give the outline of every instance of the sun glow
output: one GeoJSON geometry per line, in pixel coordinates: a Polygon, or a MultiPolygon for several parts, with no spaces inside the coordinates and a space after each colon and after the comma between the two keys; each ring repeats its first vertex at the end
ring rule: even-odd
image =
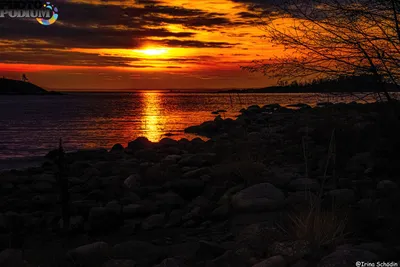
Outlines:
{"type": "Polygon", "coordinates": [[[135,51],[148,56],[159,56],[167,53],[168,51],[168,49],[164,48],[144,48],[146,49],[135,50],[135,51]]]}

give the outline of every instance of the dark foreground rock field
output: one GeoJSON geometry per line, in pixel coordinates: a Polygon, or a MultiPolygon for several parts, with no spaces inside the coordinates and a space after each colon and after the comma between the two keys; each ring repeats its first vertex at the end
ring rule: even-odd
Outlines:
{"type": "Polygon", "coordinates": [[[330,267],[355,266],[356,261],[397,263],[400,258],[400,139],[400,123],[396,107],[385,104],[327,104],[312,108],[303,104],[291,110],[278,105],[254,106],[242,110],[240,116],[234,119],[222,119],[219,115],[212,121],[188,128],[186,132],[195,133],[204,138],[174,140],[166,138],[155,144],[142,137],[129,143],[127,147],[118,144],[109,150],[103,149],[65,153],[61,172],[58,151],[51,151],[42,167],[0,172],[0,267],[7,267],[154,267],[189,267],[193,266],[222,267],[330,267]],[[70,221],[68,229],[64,226],[61,208],[62,203],[69,207],[70,221]],[[64,180],[68,190],[62,194],[62,185],[64,180]]]}

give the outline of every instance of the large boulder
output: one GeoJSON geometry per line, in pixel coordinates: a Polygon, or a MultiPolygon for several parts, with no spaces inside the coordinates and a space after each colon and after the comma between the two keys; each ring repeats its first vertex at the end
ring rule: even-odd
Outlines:
{"type": "Polygon", "coordinates": [[[51,182],[45,181],[37,181],[33,186],[33,190],[40,193],[47,193],[52,192],[54,191],[53,184],[51,182]]]}
{"type": "Polygon", "coordinates": [[[171,155],[167,155],[161,162],[163,166],[176,164],[176,163],[180,161],[182,157],[181,155],[173,155],[169,154],[171,155]]]}
{"type": "Polygon", "coordinates": [[[204,175],[206,175],[210,173],[211,172],[210,168],[206,167],[202,167],[204,168],[196,168],[196,169],[185,172],[182,177],[184,179],[197,179],[204,175]]]}
{"type": "Polygon", "coordinates": [[[135,157],[140,160],[143,161],[155,162],[159,160],[159,155],[158,155],[156,150],[152,148],[147,148],[145,149],[141,149],[135,152],[135,157]]]}
{"type": "Polygon", "coordinates": [[[161,166],[163,170],[163,176],[164,176],[166,181],[170,181],[173,180],[178,179],[180,178],[182,174],[182,170],[178,164],[171,164],[167,166],[163,165],[165,163],[161,163],[161,166]]]}
{"type": "Polygon", "coordinates": [[[22,253],[20,250],[10,249],[4,249],[0,254],[0,266],[3,267],[28,267],[28,264],[23,260],[22,253]]]}
{"type": "Polygon", "coordinates": [[[177,194],[173,192],[167,192],[165,193],[156,195],[157,202],[161,208],[167,211],[171,210],[175,208],[179,208],[183,206],[185,203],[185,201],[177,194]]]}
{"type": "Polygon", "coordinates": [[[175,140],[170,138],[164,138],[159,141],[159,145],[164,146],[176,146],[178,145],[178,141],[175,140]]]}
{"type": "Polygon", "coordinates": [[[168,258],[166,259],[165,259],[159,264],[154,267],[182,267],[186,266],[178,259],[174,258],[168,258]]]}
{"type": "Polygon", "coordinates": [[[119,143],[114,145],[113,146],[110,151],[112,153],[119,153],[124,151],[124,147],[120,144],[119,143]]]}
{"type": "Polygon", "coordinates": [[[205,260],[211,260],[222,255],[222,254],[226,252],[226,250],[222,247],[217,244],[210,242],[202,240],[199,243],[199,247],[197,251],[196,252],[196,257],[200,260],[204,261],[205,260]]]}
{"type": "Polygon", "coordinates": [[[183,166],[190,166],[201,167],[205,162],[201,154],[193,154],[195,155],[190,154],[186,154],[182,156],[178,163],[183,166]]]}
{"type": "Polygon", "coordinates": [[[139,150],[148,148],[152,147],[153,143],[150,141],[145,137],[140,137],[136,139],[135,140],[128,143],[127,152],[135,152],[139,150]]]}
{"type": "Polygon", "coordinates": [[[11,182],[2,182],[0,185],[0,192],[4,192],[8,193],[12,192],[12,191],[15,187],[13,183],[11,182]]]}
{"type": "Polygon", "coordinates": [[[267,182],[273,184],[274,186],[281,187],[285,187],[294,179],[298,178],[298,175],[297,170],[292,167],[274,166],[272,166],[268,168],[269,169],[265,172],[266,174],[265,175],[264,182],[267,182]]]}
{"type": "Polygon", "coordinates": [[[99,177],[101,174],[101,173],[97,168],[93,167],[89,167],[88,169],[87,167],[83,173],[83,176],[82,177],[86,179],[99,177]]]}
{"type": "Polygon", "coordinates": [[[165,215],[166,214],[154,214],[145,219],[142,224],[142,228],[145,230],[151,230],[153,229],[162,227],[164,225],[165,215]]]}
{"type": "Polygon", "coordinates": [[[206,267],[237,267],[250,266],[248,257],[244,256],[239,252],[230,250],[228,251],[227,251],[222,255],[212,260],[207,263],[206,267]]]}
{"type": "Polygon", "coordinates": [[[249,212],[271,210],[276,210],[284,204],[285,196],[282,191],[271,184],[267,183],[263,183],[254,185],[243,190],[236,194],[232,198],[232,204],[233,208],[239,211],[249,212]]]}
{"type": "Polygon", "coordinates": [[[258,162],[254,162],[247,160],[241,160],[239,161],[232,162],[216,165],[212,167],[210,175],[215,183],[222,184],[226,182],[234,182],[241,183],[245,182],[246,184],[251,185],[257,184],[266,181],[264,171],[266,170],[266,166],[262,163],[258,162]]]}
{"type": "Polygon", "coordinates": [[[251,132],[247,135],[247,139],[251,142],[254,143],[258,144],[257,143],[261,142],[262,138],[262,134],[259,132],[251,132]]]}
{"type": "Polygon", "coordinates": [[[169,215],[168,221],[165,226],[165,228],[172,227],[179,225],[182,221],[182,218],[184,214],[184,211],[179,209],[175,209],[177,210],[173,210],[169,215]]]}
{"type": "Polygon", "coordinates": [[[115,174],[115,170],[118,170],[120,166],[119,163],[120,162],[110,161],[100,161],[93,164],[93,167],[101,173],[97,176],[103,176],[101,177],[107,176],[111,176],[115,174]]]}
{"type": "Polygon", "coordinates": [[[70,168],[70,174],[74,176],[79,177],[83,175],[86,169],[90,167],[91,165],[86,161],[75,161],[70,165],[69,170],[70,168]]]}
{"type": "Polygon", "coordinates": [[[133,218],[136,216],[147,216],[147,215],[156,213],[158,210],[157,204],[153,202],[148,200],[144,200],[137,204],[131,204],[124,206],[122,211],[124,216],[124,218],[133,218]]]}
{"type": "Polygon", "coordinates": [[[100,266],[109,258],[110,252],[110,248],[108,244],[104,242],[97,242],[90,244],[79,247],[69,251],[66,256],[73,261],[75,265],[87,267],[96,266],[100,266]]]}
{"type": "Polygon", "coordinates": [[[217,123],[216,123],[213,121],[205,121],[207,122],[203,122],[201,125],[195,126],[191,126],[185,129],[185,133],[192,133],[210,137],[216,135],[218,132],[219,131],[217,123]]]}
{"type": "Polygon", "coordinates": [[[90,168],[86,168],[84,172],[82,177],[85,179],[93,178],[97,178],[97,177],[101,176],[101,173],[97,168],[93,167],[88,167],[90,168]]]}
{"type": "Polygon", "coordinates": [[[124,224],[121,228],[119,232],[123,234],[125,236],[131,236],[135,234],[139,227],[141,223],[141,220],[139,219],[127,219],[129,220],[124,220],[124,224]]]}
{"type": "Polygon", "coordinates": [[[124,180],[124,184],[127,188],[132,190],[135,189],[139,188],[140,184],[141,178],[139,174],[133,174],[124,180]]]}
{"type": "Polygon", "coordinates": [[[109,231],[113,229],[118,226],[119,226],[120,220],[119,216],[118,215],[114,209],[112,209],[104,207],[93,207],[90,211],[88,219],[89,223],[90,229],[95,232],[102,231],[109,231]]]}
{"type": "Polygon", "coordinates": [[[166,180],[165,173],[161,165],[162,164],[157,163],[149,167],[144,171],[142,183],[143,186],[158,186],[164,184],[166,180]]]}
{"type": "Polygon", "coordinates": [[[370,152],[367,152],[363,153],[359,153],[355,155],[351,158],[349,160],[347,163],[346,170],[350,173],[363,173],[368,169],[372,168],[374,165],[372,156],[370,152]]]}
{"type": "Polygon", "coordinates": [[[131,260],[110,260],[108,261],[101,266],[103,267],[135,267],[137,266],[135,261],[131,260]]]}
{"type": "Polygon", "coordinates": [[[178,146],[182,149],[186,149],[191,146],[191,142],[186,138],[180,138],[182,139],[178,140],[178,146]]]}
{"type": "Polygon", "coordinates": [[[164,253],[159,247],[147,242],[139,241],[131,240],[133,241],[129,241],[122,243],[118,244],[113,247],[113,257],[116,259],[130,259],[135,261],[139,264],[142,264],[146,266],[160,261],[164,253]]]}
{"type": "Polygon", "coordinates": [[[269,253],[272,255],[280,255],[284,257],[285,258],[286,262],[291,263],[295,262],[303,258],[303,257],[311,252],[310,246],[309,242],[302,240],[298,240],[294,241],[274,242],[269,248],[269,253]]]}
{"type": "Polygon", "coordinates": [[[269,258],[254,265],[252,266],[255,267],[286,267],[286,262],[284,258],[280,255],[276,256],[274,256],[269,258]]]}
{"type": "Polygon", "coordinates": [[[99,205],[96,201],[92,200],[76,200],[78,201],[73,201],[71,204],[71,210],[73,214],[80,215],[86,218],[88,217],[88,215],[93,207],[98,207],[99,205]]]}
{"type": "Polygon", "coordinates": [[[112,176],[110,177],[105,177],[101,178],[101,186],[100,190],[102,190],[106,199],[108,200],[113,199],[117,199],[122,194],[123,190],[122,186],[121,185],[121,181],[119,177],[117,176],[112,176]]]}
{"type": "Polygon", "coordinates": [[[252,105],[248,107],[247,110],[243,110],[243,113],[258,113],[262,111],[261,107],[257,105],[252,105]]]}
{"type": "Polygon", "coordinates": [[[43,208],[55,205],[54,204],[54,196],[53,198],[49,196],[49,194],[39,194],[32,197],[32,203],[35,207],[42,208],[43,208]]]}
{"type": "Polygon", "coordinates": [[[338,249],[334,252],[323,258],[317,267],[352,267],[356,266],[356,262],[374,262],[378,260],[378,256],[371,252],[364,250],[352,248],[341,248],[343,249],[338,249]]]}
{"type": "MultiPolygon", "coordinates": [[[[78,232],[84,230],[84,218],[81,216],[72,216],[69,221],[69,231],[74,232],[78,232]]],[[[64,223],[63,219],[60,219],[59,221],[59,225],[60,229],[63,229],[64,227],[64,223]]]]}
{"type": "Polygon", "coordinates": [[[231,209],[231,208],[230,204],[226,203],[218,207],[213,210],[211,214],[211,217],[216,220],[223,220],[227,219],[230,213],[231,209]]]}
{"type": "Polygon", "coordinates": [[[394,182],[390,180],[381,180],[377,185],[377,190],[380,195],[385,196],[389,196],[394,194],[398,192],[398,185],[394,182]]]}
{"type": "Polygon", "coordinates": [[[132,192],[125,192],[124,196],[121,200],[121,204],[125,205],[129,204],[133,204],[137,203],[141,200],[139,196],[136,194],[132,192]]]}
{"type": "Polygon", "coordinates": [[[262,223],[257,223],[249,225],[240,231],[236,238],[236,243],[239,248],[247,248],[252,250],[263,255],[267,252],[269,248],[275,241],[280,241],[284,238],[284,234],[276,227],[270,225],[272,224],[268,222],[264,222],[262,223]]]}
{"type": "Polygon", "coordinates": [[[234,163],[234,169],[235,173],[240,175],[245,182],[249,185],[252,185],[260,183],[266,182],[265,175],[266,165],[260,162],[253,162],[245,160],[242,161],[234,163]]]}
{"type": "Polygon", "coordinates": [[[125,206],[124,206],[122,210],[123,216],[126,219],[133,218],[140,213],[139,212],[139,211],[142,206],[143,205],[137,204],[129,204],[125,206]]]}
{"type": "Polygon", "coordinates": [[[391,252],[395,252],[394,251],[387,247],[387,246],[380,242],[365,242],[367,243],[362,243],[353,247],[356,249],[359,249],[369,251],[376,254],[380,256],[380,258],[384,257],[387,255],[391,254],[391,252]]]}
{"type": "Polygon", "coordinates": [[[204,183],[202,180],[194,179],[180,179],[182,180],[171,181],[166,183],[165,187],[170,190],[176,193],[182,197],[186,199],[192,199],[196,197],[202,193],[204,189],[204,183]]]}
{"type": "Polygon", "coordinates": [[[35,176],[35,181],[40,182],[38,181],[43,182],[48,182],[54,184],[56,183],[56,178],[54,174],[47,173],[43,173],[43,174],[35,176]]]}
{"type": "Polygon", "coordinates": [[[31,216],[26,214],[9,211],[4,214],[4,219],[6,227],[10,232],[14,231],[18,232],[22,230],[22,229],[26,229],[29,228],[30,224],[30,220],[29,220],[31,216]]]}

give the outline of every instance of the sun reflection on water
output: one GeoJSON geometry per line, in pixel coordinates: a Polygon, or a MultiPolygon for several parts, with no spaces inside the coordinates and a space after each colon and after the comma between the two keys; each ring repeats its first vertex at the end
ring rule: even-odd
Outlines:
{"type": "Polygon", "coordinates": [[[156,142],[160,140],[163,134],[163,128],[165,124],[165,117],[161,115],[161,99],[162,95],[158,92],[142,92],[143,110],[143,114],[141,123],[141,127],[145,137],[146,137],[151,141],[156,142]]]}

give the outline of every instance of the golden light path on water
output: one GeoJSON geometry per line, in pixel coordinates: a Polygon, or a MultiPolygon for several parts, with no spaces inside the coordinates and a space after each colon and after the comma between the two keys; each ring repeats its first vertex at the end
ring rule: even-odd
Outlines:
{"type": "Polygon", "coordinates": [[[166,117],[160,115],[161,109],[161,94],[156,92],[142,92],[143,110],[143,114],[141,123],[141,127],[146,137],[151,141],[155,142],[160,140],[163,133],[163,127],[166,123],[164,119],[162,119],[166,117]]]}

